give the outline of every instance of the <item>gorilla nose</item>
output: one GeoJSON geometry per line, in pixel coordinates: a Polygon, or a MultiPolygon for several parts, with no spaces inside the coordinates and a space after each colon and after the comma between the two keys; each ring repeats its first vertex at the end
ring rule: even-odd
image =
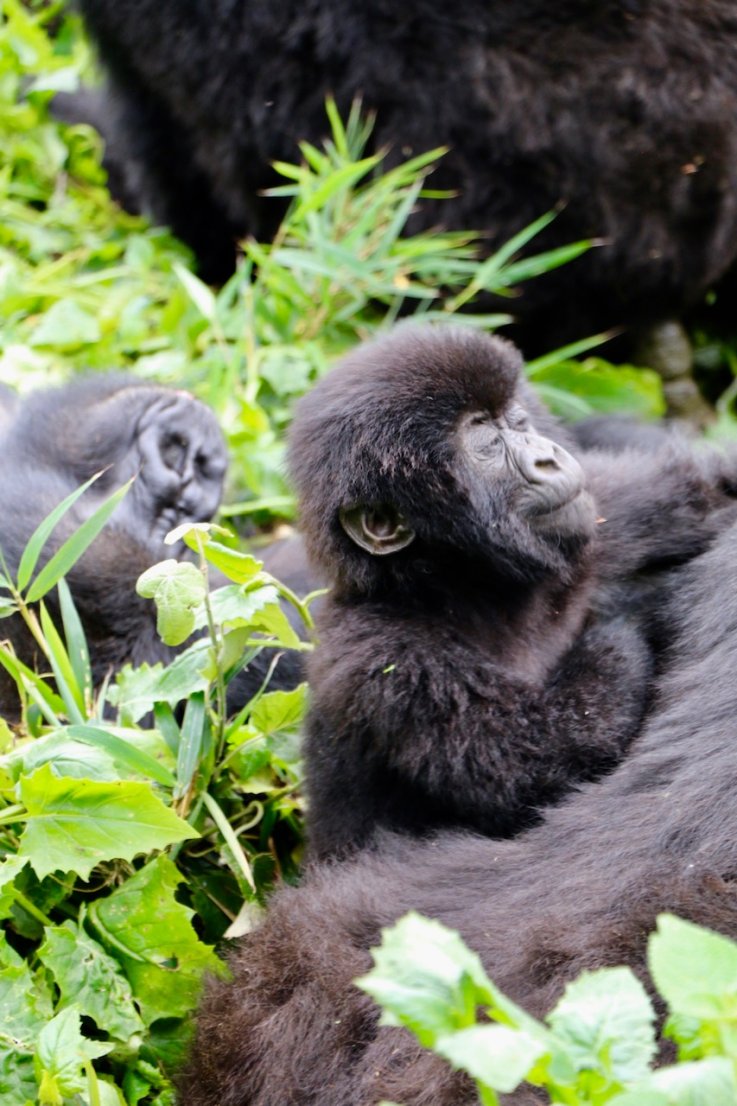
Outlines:
{"type": "Polygon", "coordinates": [[[563,477],[571,479],[581,475],[580,467],[573,457],[555,443],[543,437],[536,436],[527,440],[525,449],[521,455],[523,474],[530,483],[541,484],[558,481],[563,477]]]}

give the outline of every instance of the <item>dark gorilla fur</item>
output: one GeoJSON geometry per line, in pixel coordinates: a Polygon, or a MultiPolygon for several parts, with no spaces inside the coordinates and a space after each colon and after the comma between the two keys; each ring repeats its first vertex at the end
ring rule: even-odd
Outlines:
{"type": "Polygon", "coordinates": [[[325,95],[332,92],[344,114],[357,93],[377,116],[374,147],[391,147],[393,159],[445,145],[450,149],[432,178],[433,187],[459,190],[454,200],[422,202],[411,229],[437,226],[484,230],[489,251],[559,203],[562,213],[536,244],[544,248],[592,236],[606,243],[583,258],[527,285],[514,310],[535,322],[529,331],[547,344],[553,332],[588,333],[594,326],[668,316],[700,297],[734,262],[737,250],[737,17],[733,0],[565,0],[472,0],[456,11],[434,0],[375,0],[356,6],[337,0],[260,4],[252,0],[79,0],[111,82],[111,104],[101,113],[119,159],[124,151],[144,204],[194,246],[206,277],[217,279],[233,269],[235,236],[271,237],[283,209],[261,191],[281,181],[270,166],[275,159],[295,159],[299,140],[319,141],[326,133],[325,95]]]}
{"type": "MultiPolygon", "coordinates": [[[[401,1030],[377,1027],[378,1010],[351,982],[370,967],[368,949],[379,942],[381,929],[412,908],[458,929],[502,989],[537,1017],[547,1013],[567,982],[584,969],[626,963],[644,977],[646,937],[660,911],[671,911],[737,939],[734,875],[737,868],[737,764],[734,673],[737,668],[737,529],[732,529],[705,555],[682,570],[671,617],[676,642],[669,674],[661,683],[657,708],[624,762],[601,782],[590,784],[548,813],[545,822],[513,841],[496,842],[446,831],[425,844],[387,835],[378,850],[345,864],[316,866],[301,888],[279,891],[261,928],[242,942],[232,962],[234,983],[211,982],[201,1009],[190,1066],[182,1080],[180,1103],[195,1106],[374,1106],[383,1098],[410,1106],[470,1106],[478,1099],[465,1081],[401,1030]]],[[[523,1089],[507,1100],[518,1105],[539,1101],[523,1089]]]]}
{"type": "MultiPolygon", "coordinates": [[[[167,532],[181,522],[210,520],[219,505],[227,462],[225,443],[213,414],[191,395],[116,374],[79,378],[61,388],[35,393],[20,402],[8,396],[0,441],[4,470],[0,483],[0,545],[9,571],[14,577],[24,547],[39,522],[66,496],[101,469],[106,471],[63,518],[48,541],[41,562],[46,561],[113,490],[135,475],[132,487],[98,538],[70,571],[67,578],[88,638],[95,682],[128,661],[137,664],[171,659],[173,652],[157,637],[155,604],[136,595],[134,582],[147,567],[178,552],[162,542],[167,532]]],[[[12,619],[3,623],[3,634],[10,637],[23,660],[33,662],[32,646],[23,626],[12,619]]],[[[17,700],[8,676],[0,677],[0,714],[12,717],[17,711],[17,700]]],[[[54,594],[47,599],[53,613],[58,613],[54,594]]]]}
{"type": "Polygon", "coordinates": [[[592,777],[615,765],[642,722],[651,679],[648,614],[659,602],[661,569],[698,554],[736,512],[724,486],[729,464],[712,454],[699,455],[675,442],[656,451],[588,455],[585,475],[570,453],[538,431],[560,432],[520,378],[521,358],[510,343],[467,329],[405,326],[351,354],[299,403],[290,437],[290,468],[298,492],[305,545],[318,574],[333,586],[318,616],[319,645],[307,665],[312,694],[305,750],[309,840],[314,853],[329,856],[367,843],[378,826],[421,833],[438,826],[465,826],[499,837],[531,825],[539,806],[557,800],[574,781],[592,777]]]}

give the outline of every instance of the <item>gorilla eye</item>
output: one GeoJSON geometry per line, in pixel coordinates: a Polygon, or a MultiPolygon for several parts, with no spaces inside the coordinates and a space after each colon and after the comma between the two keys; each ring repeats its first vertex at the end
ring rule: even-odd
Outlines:
{"type": "Polygon", "coordinates": [[[177,433],[166,434],[161,443],[161,455],[165,465],[169,468],[176,471],[181,471],[184,461],[188,444],[187,440],[181,435],[177,433]]]}
{"type": "Polygon", "coordinates": [[[200,474],[205,477],[209,474],[210,462],[208,455],[198,452],[194,460],[195,467],[200,474]]]}
{"type": "Polygon", "coordinates": [[[480,426],[485,425],[492,421],[492,417],[489,412],[477,412],[472,415],[468,421],[470,426],[480,426]]]}

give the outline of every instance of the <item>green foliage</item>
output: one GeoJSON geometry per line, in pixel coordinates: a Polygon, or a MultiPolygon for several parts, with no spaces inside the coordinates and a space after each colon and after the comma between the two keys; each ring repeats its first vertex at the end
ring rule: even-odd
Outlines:
{"type": "Polygon", "coordinates": [[[459,935],[435,921],[411,913],[383,932],[382,945],[373,952],[374,968],[356,983],[382,1005],[381,1024],[407,1027],[420,1041],[474,1080],[483,1106],[497,1106],[499,1093],[509,1093],[525,1082],[545,1089],[551,1102],[587,1106],[737,1106],[737,944],[670,915],[662,915],[649,942],[649,966],[656,986],[671,1012],[665,1031],[677,1044],[679,1063],[653,1071],[656,1053],[655,1010],[641,983],[628,968],[608,968],[585,973],[567,986],[559,1002],[543,1023],[530,1017],[499,991],[487,976],[478,957],[467,949],[459,935]]]}
{"type": "Polygon", "coordinates": [[[181,527],[168,538],[194,549],[197,562],[168,560],[144,573],[138,589],[156,603],[163,638],[186,646],[172,664],[126,668],[112,684],[93,691],[88,648],[69,590],[56,568],[84,554],[128,486],[106,499],[44,565],[44,546],[79,495],[71,495],[32,534],[14,579],[4,570],[4,614],[23,620],[50,672],[39,676],[18,658],[9,642],[0,642],[0,662],[17,684],[21,719],[14,736],[5,726],[5,751],[0,757],[0,1104],[37,1103],[43,1106],[170,1104],[170,1075],[186,1044],[188,1019],[197,1001],[203,973],[224,971],[213,945],[249,929],[276,874],[294,875],[300,848],[298,733],[305,706],[305,690],[260,693],[229,718],[225,691],[244,663],[262,649],[311,648],[299,640],[279,605],[291,602],[311,627],[308,607],[267,574],[256,559],[223,545],[221,528],[204,524],[181,527]],[[56,582],[63,624],[57,626],[46,603],[56,582]],[[220,586],[210,591],[208,559],[221,575],[220,586]]]}

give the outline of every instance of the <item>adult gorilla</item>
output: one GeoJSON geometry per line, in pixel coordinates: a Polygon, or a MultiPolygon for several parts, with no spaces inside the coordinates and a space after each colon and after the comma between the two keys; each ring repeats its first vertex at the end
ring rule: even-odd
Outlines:
{"type": "Polygon", "coordinates": [[[489,251],[557,204],[563,210],[537,246],[556,246],[586,236],[605,243],[583,258],[527,285],[514,310],[531,324],[525,332],[530,345],[590,332],[595,327],[669,317],[699,298],[733,263],[737,254],[737,22],[733,0],[563,0],[472,0],[456,11],[436,0],[372,1],[357,6],[329,0],[264,5],[253,0],[79,0],[88,27],[97,43],[113,91],[102,124],[113,136],[114,156],[127,162],[127,187],[135,178],[144,204],[193,246],[207,278],[223,278],[234,267],[234,238],[251,234],[265,240],[273,234],[282,209],[261,192],[278,181],[271,162],[295,157],[299,140],[317,141],[326,133],[325,95],[332,92],[344,114],[357,93],[377,116],[374,147],[391,147],[394,159],[444,145],[450,149],[432,179],[432,187],[458,190],[452,201],[423,201],[411,224],[415,230],[438,225],[484,230],[489,251]]]}
{"type": "MultiPolygon", "coordinates": [[[[368,949],[379,942],[381,929],[412,908],[459,929],[499,985],[534,1015],[544,1015],[567,982],[583,969],[625,963],[644,975],[646,938],[659,912],[669,910],[737,938],[734,874],[737,867],[737,764],[734,673],[737,666],[737,529],[732,529],[705,555],[682,570],[670,613],[676,638],[670,674],[662,681],[658,706],[644,732],[619,768],[599,783],[590,784],[547,815],[546,822],[511,842],[444,832],[425,844],[387,835],[378,850],[341,865],[317,867],[300,889],[284,889],[273,899],[264,925],[242,942],[232,962],[233,983],[211,982],[201,1010],[191,1061],[181,1083],[181,1102],[193,1106],[373,1106],[383,1098],[410,1106],[470,1106],[478,1100],[472,1088],[438,1058],[422,1050],[405,1030],[378,1027],[378,1010],[351,982],[370,967],[368,949]]],[[[529,1090],[510,1096],[509,1103],[538,1102],[529,1090]]]]}

